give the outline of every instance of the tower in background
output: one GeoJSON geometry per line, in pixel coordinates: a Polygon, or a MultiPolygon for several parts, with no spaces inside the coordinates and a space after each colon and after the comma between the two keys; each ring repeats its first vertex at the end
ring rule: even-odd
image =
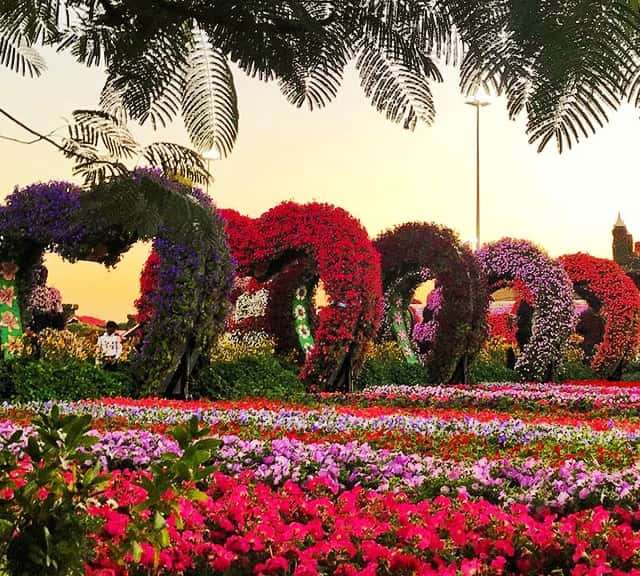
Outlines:
{"type": "Polygon", "coordinates": [[[613,240],[612,244],[613,258],[615,262],[624,267],[626,265],[630,264],[635,255],[632,235],[629,233],[625,224],[619,212],[617,219],[612,230],[613,240]]]}

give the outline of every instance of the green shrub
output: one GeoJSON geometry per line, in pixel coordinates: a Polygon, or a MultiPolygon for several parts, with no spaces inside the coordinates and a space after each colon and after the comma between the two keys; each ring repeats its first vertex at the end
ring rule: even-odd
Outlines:
{"type": "Polygon", "coordinates": [[[590,367],[580,360],[569,360],[564,363],[560,370],[558,377],[558,381],[581,380],[595,380],[599,379],[598,375],[590,367]]]}
{"type": "Polygon", "coordinates": [[[503,382],[518,382],[520,378],[516,371],[507,367],[505,363],[494,359],[480,358],[474,360],[469,369],[469,377],[470,383],[503,382]]]}
{"type": "Polygon", "coordinates": [[[127,372],[107,372],[88,362],[69,360],[62,362],[43,360],[14,359],[0,363],[0,392],[3,398],[9,398],[14,401],[79,400],[87,398],[97,398],[105,396],[130,396],[134,390],[133,380],[127,372]]]}
{"type": "Polygon", "coordinates": [[[272,399],[290,399],[304,394],[304,385],[295,373],[284,368],[274,356],[258,356],[238,358],[230,361],[221,361],[212,363],[199,372],[193,384],[193,391],[201,396],[213,399],[237,399],[245,397],[262,397],[272,399]]]}
{"type": "Polygon", "coordinates": [[[404,385],[408,386],[421,385],[428,383],[428,374],[425,368],[420,365],[413,365],[409,364],[403,359],[392,359],[368,358],[365,362],[361,370],[356,376],[354,380],[354,384],[357,389],[362,389],[366,387],[385,385],[404,385]]]}

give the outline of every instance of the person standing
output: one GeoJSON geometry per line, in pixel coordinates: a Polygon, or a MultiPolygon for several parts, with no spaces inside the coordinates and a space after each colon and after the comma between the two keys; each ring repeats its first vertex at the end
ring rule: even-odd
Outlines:
{"type": "Polygon", "coordinates": [[[96,362],[102,365],[105,370],[114,370],[117,362],[121,355],[123,350],[121,338],[116,332],[117,324],[113,321],[108,321],[106,325],[106,331],[98,340],[98,352],[96,362]]]}

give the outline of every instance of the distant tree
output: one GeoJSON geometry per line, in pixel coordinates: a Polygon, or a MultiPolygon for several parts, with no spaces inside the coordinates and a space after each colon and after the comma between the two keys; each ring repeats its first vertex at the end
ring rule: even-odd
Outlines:
{"type": "Polygon", "coordinates": [[[336,96],[347,64],[354,61],[365,93],[374,106],[391,120],[413,130],[419,120],[430,124],[435,113],[430,83],[442,79],[436,59],[460,63],[462,91],[469,94],[484,85],[506,96],[510,117],[527,114],[527,133],[541,150],[553,139],[560,150],[591,134],[608,120],[608,113],[629,98],[640,105],[639,0],[43,0],[0,0],[0,62],[20,72],[37,76],[45,65],[32,46],[49,45],[70,52],[81,64],[106,66],[108,77],[102,97],[103,110],[115,116],[124,114],[136,121],[162,125],[181,114],[194,146],[199,150],[215,148],[224,156],[232,149],[238,132],[238,107],[230,61],[250,76],[277,82],[286,98],[295,106],[321,107],[336,96]]]}

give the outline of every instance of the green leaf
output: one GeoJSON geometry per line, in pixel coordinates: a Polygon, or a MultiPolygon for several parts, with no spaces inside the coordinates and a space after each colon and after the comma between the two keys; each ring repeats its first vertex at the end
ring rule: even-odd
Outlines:
{"type": "Polygon", "coordinates": [[[205,502],[209,499],[208,498],[207,494],[199,490],[195,489],[191,489],[186,494],[188,498],[194,501],[199,502],[205,502]]]}
{"type": "Polygon", "coordinates": [[[135,563],[140,563],[143,552],[143,549],[141,545],[138,541],[134,541],[132,545],[132,556],[135,563]]]}
{"type": "Polygon", "coordinates": [[[153,525],[154,530],[159,530],[166,526],[166,521],[165,519],[159,511],[155,511],[153,525]]]}

